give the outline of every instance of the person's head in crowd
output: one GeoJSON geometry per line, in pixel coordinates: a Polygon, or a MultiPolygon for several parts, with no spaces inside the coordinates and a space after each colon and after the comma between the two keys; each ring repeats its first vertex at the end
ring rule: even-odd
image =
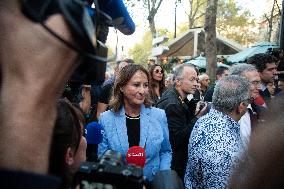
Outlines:
{"type": "Polygon", "coordinates": [[[198,71],[193,65],[187,64],[182,64],[175,67],[174,72],[174,85],[175,87],[182,99],[185,99],[188,94],[194,94],[197,89],[198,77],[198,71]]]}
{"type": "Polygon", "coordinates": [[[239,64],[235,65],[230,68],[230,75],[238,75],[244,77],[249,80],[250,84],[251,94],[252,100],[256,98],[260,95],[259,93],[261,81],[260,75],[258,71],[254,65],[248,64],[242,63],[244,64],[239,64]]]}
{"type": "Polygon", "coordinates": [[[140,107],[143,103],[144,104],[146,108],[151,106],[151,101],[149,95],[149,91],[148,87],[149,83],[149,79],[150,77],[148,72],[143,66],[135,64],[130,64],[121,69],[120,73],[118,77],[115,82],[113,89],[113,93],[111,97],[110,102],[109,104],[110,108],[114,110],[114,112],[119,112],[123,105],[126,106],[140,107]]]}
{"type": "Polygon", "coordinates": [[[149,68],[149,70],[151,82],[155,82],[164,83],[165,77],[164,69],[160,66],[162,65],[155,64],[153,65],[149,68]]]}
{"type": "Polygon", "coordinates": [[[127,58],[122,61],[125,62],[129,64],[134,64],[135,63],[133,59],[129,58],[127,58]]]}
{"type": "Polygon", "coordinates": [[[201,74],[198,76],[198,81],[200,84],[200,88],[202,92],[205,92],[209,85],[210,81],[209,76],[205,73],[201,74]]]}
{"type": "Polygon", "coordinates": [[[222,66],[221,66],[217,68],[216,73],[216,79],[219,80],[223,77],[226,76],[230,75],[229,74],[229,68],[222,66]]]}
{"type": "Polygon", "coordinates": [[[174,83],[173,78],[173,74],[168,74],[166,78],[165,79],[165,87],[168,88],[172,87],[174,83]]]}
{"type": "Polygon", "coordinates": [[[276,65],[275,60],[271,55],[264,53],[260,53],[254,55],[247,60],[247,63],[255,65],[256,68],[260,74],[260,76],[262,84],[266,85],[269,81],[270,82],[274,81],[276,73],[277,73],[276,69],[276,65]]]}
{"type": "Polygon", "coordinates": [[[260,127],[257,128],[256,132],[253,133],[251,137],[249,146],[247,151],[238,165],[235,169],[233,174],[230,180],[230,186],[227,188],[234,189],[241,189],[278,188],[284,188],[284,161],[282,161],[284,156],[284,147],[283,149],[284,141],[284,116],[279,112],[283,111],[284,104],[284,100],[283,96],[278,96],[280,97],[275,97],[271,103],[270,109],[266,113],[264,118],[265,122],[259,123],[260,127]]]}
{"type": "Polygon", "coordinates": [[[250,102],[250,85],[249,81],[245,78],[240,76],[235,75],[231,75],[221,79],[216,85],[215,88],[212,99],[212,104],[215,109],[229,115],[231,117],[235,120],[237,121],[244,115],[247,110],[247,107],[250,102]]]}
{"type": "Polygon", "coordinates": [[[129,62],[122,60],[124,61],[117,61],[117,63],[115,69],[115,75],[117,76],[122,68],[129,64],[131,64],[131,62],[129,62]]]}
{"type": "Polygon", "coordinates": [[[78,169],[81,163],[86,160],[86,146],[87,148],[86,140],[83,136],[84,118],[82,113],[79,108],[74,106],[67,100],[58,100],[57,107],[57,115],[55,125],[53,132],[51,148],[50,152],[50,156],[49,173],[57,176],[62,179],[62,183],[61,188],[70,188],[74,174],[78,169]]]}
{"type": "Polygon", "coordinates": [[[273,97],[275,94],[276,87],[274,82],[268,82],[266,86],[269,92],[273,97]]]}
{"type": "Polygon", "coordinates": [[[154,101],[161,97],[162,93],[165,89],[165,75],[164,70],[161,65],[156,64],[152,64],[154,65],[150,66],[149,71],[150,74],[149,91],[151,97],[154,101]]]}
{"type": "Polygon", "coordinates": [[[148,67],[150,67],[155,64],[156,64],[156,61],[153,59],[149,59],[148,62],[148,67]]]}

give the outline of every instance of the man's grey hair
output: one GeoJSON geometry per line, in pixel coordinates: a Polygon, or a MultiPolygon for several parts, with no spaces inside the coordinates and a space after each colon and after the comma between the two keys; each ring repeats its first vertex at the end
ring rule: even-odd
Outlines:
{"type": "Polygon", "coordinates": [[[254,72],[252,71],[258,72],[258,71],[254,65],[244,63],[242,64],[232,65],[234,66],[230,67],[229,71],[229,75],[237,75],[245,77],[245,73],[250,72],[254,72]]]}
{"type": "Polygon", "coordinates": [[[234,75],[230,75],[221,79],[216,85],[215,88],[212,99],[212,103],[214,108],[222,112],[227,113],[232,112],[238,107],[241,102],[245,102],[249,100],[250,98],[250,82],[245,78],[241,76],[234,75]]]}
{"type": "Polygon", "coordinates": [[[206,73],[204,73],[198,76],[199,81],[202,81],[209,77],[206,73]]]}
{"type": "Polygon", "coordinates": [[[183,72],[185,67],[189,67],[194,69],[197,73],[198,75],[198,69],[197,71],[196,67],[190,64],[183,64],[176,66],[174,69],[173,77],[174,81],[176,79],[181,79],[183,76],[183,72]]]}

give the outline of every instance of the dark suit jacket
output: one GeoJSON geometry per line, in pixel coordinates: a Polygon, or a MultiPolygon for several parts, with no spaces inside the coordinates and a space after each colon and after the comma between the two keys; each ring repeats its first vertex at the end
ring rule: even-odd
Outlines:
{"type": "Polygon", "coordinates": [[[194,125],[197,119],[194,115],[195,111],[195,103],[186,101],[184,102],[180,100],[178,93],[174,87],[164,92],[161,99],[157,103],[157,107],[165,110],[167,118],[169,129],[169,137],[173,152],[172,165],[171,164],[172,169],[176,171],[183,180],[184,175],[188,158],[188,144],[190,135],[194,125]]]}
{"type": "Polygon", "coordinates": [[[210,85],[206,91],[205,92],[204,97],[204,101],[211,102],[212,102],[212,98],[214,91],[216,83],[215,83],[211,85],[210,85]]]}
{"type": "Polygon", "coordinates": [[[270,93],[267,88],[263,91],[261,89],[259,92],[262,97],[263,97],[265,101],[266,103],[269,99],[270,100],[271,97],[270,93]]]}

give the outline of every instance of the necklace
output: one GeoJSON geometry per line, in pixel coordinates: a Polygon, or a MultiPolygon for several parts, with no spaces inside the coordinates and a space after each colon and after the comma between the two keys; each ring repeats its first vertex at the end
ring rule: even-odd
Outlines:
{"type": "Polygon", "coordinates": [[[139,115],[136,117],[132,117],[128,115],[125,113],[126,118],[133,120],[137,120],[140,119],[140,115],[139,115]]]}

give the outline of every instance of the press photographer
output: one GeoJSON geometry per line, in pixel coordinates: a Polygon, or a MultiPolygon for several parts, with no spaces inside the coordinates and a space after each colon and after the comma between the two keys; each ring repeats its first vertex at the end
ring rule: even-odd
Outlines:
{"type": "MultiPolygon", "coordinates": [[[[0,185],[4,188],[57,188],[60,182],[58,178],[47,175],[49,164],[49,154],[53,129],[55,124],[56,112],[56,103],[65,85],[76,68],[82,63],[84,58],[88,58],[104,62],[106,58],[95,53],[103,49],[103,45],[96,40],[97,19],[94,20],[87,12],[85,1],[75,0],[48,0],[44,1],[32,0],[4,0],[0,2],[0,24],[1,28],[0,33],[1,42],[0,46],[1,76],[0,106],[2,110],[0,114],[1,123],[0,139],[1,137],[0,146],[1,153],[0,164],[0,174],[3,181],[0,185]]],[[[81,71],[87,67],[81,66],[79,70],[83,78],[87,80],[86,74],[81,71]]],[[[104,65],[93,62],[99,68],[95,71],[101,71],[100,66],[105,69],[104,65]]],[[[102,15],[97,6],[96,19],[98,15],[102,15]]],[[[75,152],[71,148],[70,155],[75,152]]],[[[98,75],[98,81],[103,80],[98,75]]]]}

